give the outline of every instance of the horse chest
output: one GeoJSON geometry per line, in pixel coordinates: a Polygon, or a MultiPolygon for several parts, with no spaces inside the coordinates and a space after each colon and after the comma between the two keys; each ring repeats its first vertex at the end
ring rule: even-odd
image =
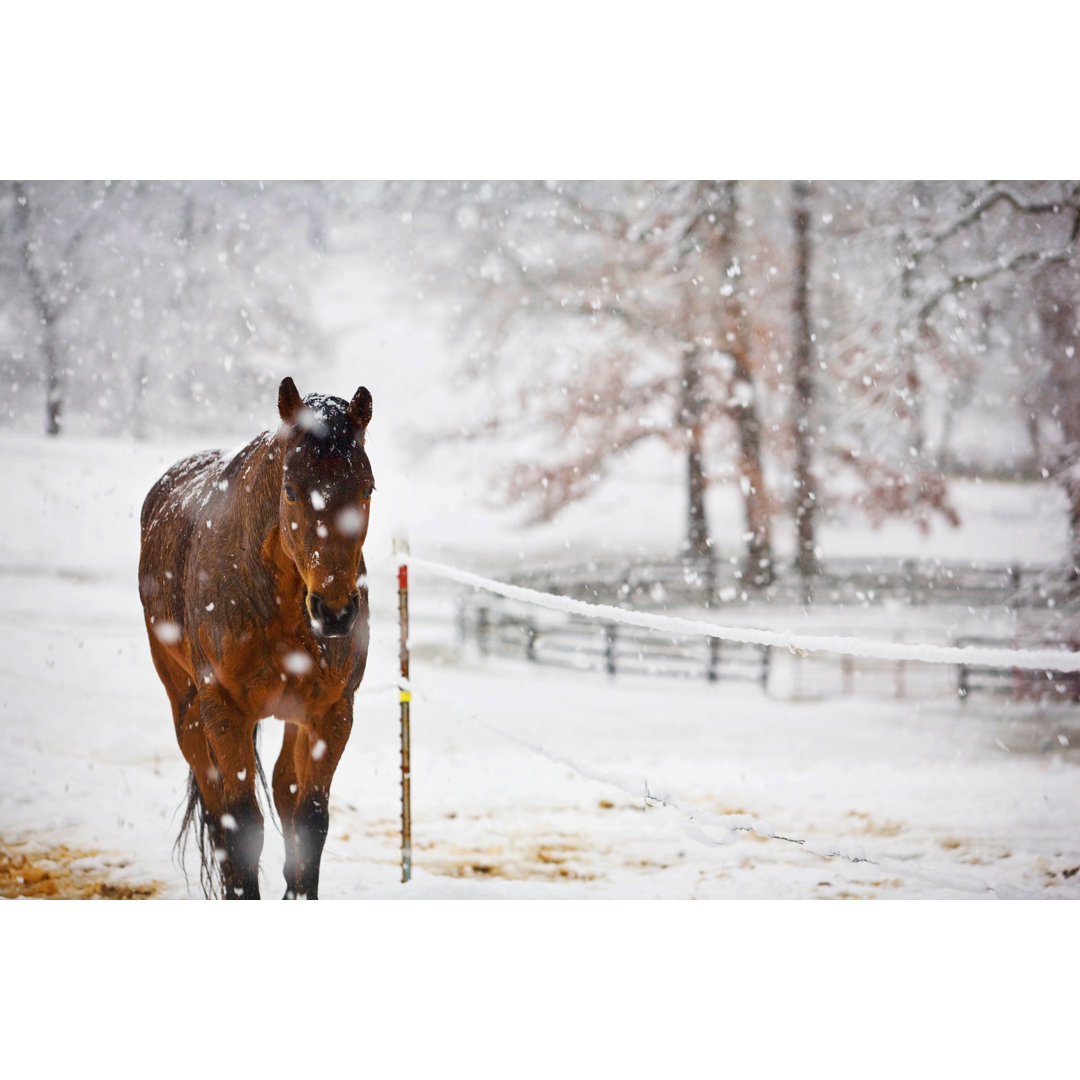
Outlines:
{"type": "Polygon", "coordinates": [[[282,719],[302,723],[311,716],[320,714],[339,701],[346,691],[352,664],[340,664],[316,645],[305,645],[292,640],[283,640],[275,645],[271,667],[274,674],[275,691],[272,713],[282,719]]]}
{"type": "Polygon", "coordinates": [[[235,702],[253,717],[276,716],[280,719],[301,724],[324,713],[341,700],[348,689],[356,661],[351,648],[330,649],[317,643],[310,635],[282,632],[272,626],[259,633],[225,638],[218,662],[212,664],[215,675],[235,702]]]}

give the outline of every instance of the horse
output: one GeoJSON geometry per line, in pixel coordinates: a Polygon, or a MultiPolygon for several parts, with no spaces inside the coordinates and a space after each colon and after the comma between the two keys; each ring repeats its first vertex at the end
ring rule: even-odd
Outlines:
{"type": "Polygon", "coordinates": [[[329,823],[329,790],[353,723],[353,698],[365,672],[369,642],[369,606],[363,551],[375,479],[363,444],[372,413],[372,395],[362,385],[350,401],[312,393],[302,400],[292,379],[285,377],[278,390],[279,428],[264,432],[235,453],[201,452],[175,463],[151,488],[142,507],[139,588],[153,663],[171,702],[176,737],[189,769],[187,805],[177,842],[181,865],[189,831],[197,826],[201,885],[207,897],[258,899],[264,823],[256,791],[256,777],[266,786],[255,743],[259,721],[272,715],[285,722],[283,745],[272,774],[273,798],[285,841],[285,899],[318,898],[320,865],[329,823]]]}

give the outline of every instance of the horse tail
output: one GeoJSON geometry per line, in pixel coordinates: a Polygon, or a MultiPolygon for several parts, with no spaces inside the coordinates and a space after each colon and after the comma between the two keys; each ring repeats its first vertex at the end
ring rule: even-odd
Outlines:
{"type": "Polygon", "coordinates": [[[189,835],[194,835],[200,863],[199,878],[203,894],[208,899],[222,894],[220,867],[214,855],[214,845],[211,833],[211,820],[201,794],[194,772],[189,770],[187,789],[187,802],[179,833],[174,846],[174,855],[178,861],[186,882],[190,884],[186,862],[186,853],[189,835]]]}
{"type": "MultiPolygon", "coordinates": [[[[193,835],[199,859],[199,882],[204,896],[208,899],[222,896],[224,892],[220,864],[216,855],[212,826],[212,819],[207,809],[193,771],[189,770],[187,788],[187,801],[178,836],[174,846],[174,854],[184,875],[186,883],[190,884],[185,858],[189,836],[193,835]]],[[[253,736],[257,777],[274,824],[280,829],[273,812],[273,802],[259,752],[259,725],[256,724],[253,736]]]]}

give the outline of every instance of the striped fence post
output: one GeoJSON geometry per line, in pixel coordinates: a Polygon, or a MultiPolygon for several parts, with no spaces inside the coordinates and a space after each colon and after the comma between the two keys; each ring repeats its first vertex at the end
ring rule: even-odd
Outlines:
{"type": "Polygon", "coordinates": [[[409,680],[408,593],[408,542],[403,540],[394,540],[395,553],[404,556],[398,567],[398,582],[400,641],[400,681],[399,685],[401,760],[401,822],[402,844],[401,849],[402,883],[407,883],[411,877],[411,739],[410,725],[411,691],[409,680]]]}

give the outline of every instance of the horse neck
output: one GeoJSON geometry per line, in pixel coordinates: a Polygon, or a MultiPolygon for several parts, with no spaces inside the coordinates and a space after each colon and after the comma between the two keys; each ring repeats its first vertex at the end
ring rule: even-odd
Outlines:
{"type": "MultiPolygon", "coordinates": [[[[251,455],[241,475],[242,483],[252,490],[244,495],[251,502],[242,513],[243,544],[253,587],[258,591],[264,588],[272,591],[277,598],[283,595],[282,591],[298,590],[303,586],[296,566],[282,548],[280,538],[279,500],[284,477],[284,447],[277,438],[264,438],[251,455]]],[[[268,613],[276,609],[267,607],[268,613]]],[[[270,596],[269,591],[263,600],[270,596]]]]}
{"type": "Polygon", "coordinates": [[[245,538],[245,548],[252,552],[261,551],[271,534],[279,527],[279,495],[283,480],[283,449],[277,439],[264,437],[255,447],[237,478],[237,483],[242,486],[235,504],[239,528],[245,538]]]}

